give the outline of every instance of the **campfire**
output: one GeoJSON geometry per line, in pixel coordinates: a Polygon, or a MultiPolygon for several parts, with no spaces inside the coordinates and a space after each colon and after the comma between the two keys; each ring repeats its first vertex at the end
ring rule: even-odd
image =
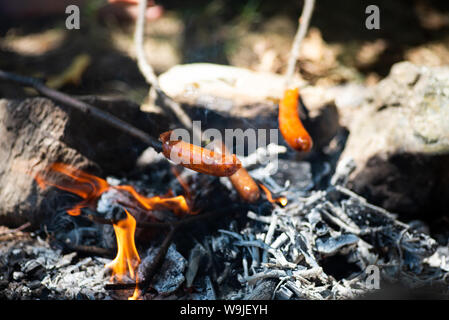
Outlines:
{"type": "MultiPolygon", "coordinates": [[[[302,75],[317,72],[311,79],[321,78],[323,60],[314,61],[316,51],[327,59],[333,55],[317,30],[311,31],[302,52],[315,1],[306,0],[292,47],[281,68],[283,75],[214,64],[177,65],[158,77],[147,60],[144,43],[146,13],[154,5],[144,0],[121,3],[136,9],[133,58],[129,62],[141,75],[147,96],[136,104],[127,96],[86,96],[66,93],[64,85],[78,83],[91,60],[88,54],[79,55],[62,75],[51,80],[0,70],[0,80],[9,86],[27,88],[19,98],[0,100],[0,134],[2,138],[0,160],[5,161],[0,173],[0,233],[0,299],[181,300],[311,300],[352,299],[374,296],[390,285],[405,290],[423,288],[444,297],[448,295],[449,252],[447,248],[447,219],[435,213],[422,217],[423,212],[438,212],[445,205],[448,171],[447,123],[434,116],[448,102],[444,89],[449,73],[445,68],[418,67],[408,63],[394,65],[389,75],[374,85],[361,87],[339,84],[332,87],[308,83],[302,75]]],[[[260,59],[266,64],[276,58],[265,52],[260,59]]],[[[266,44],[252,48],[259,55],[266,44]]],[[[383,42],[372,45],[382,51],[383,42]]],[[[114,79],[113,86],[125,85],[114,79]]]]}
{"type": "MultiPolygon", "coordinates": [[[[34,177],[37,183],[43,190],[49,187],[54,187],[63,191],[71,193],[83,199],[72,208],[66,210],[67,214],[74,216],[81,216],[84,209],[90,209],[86,215],[90,219],[98,223],[109,223],[113,225],[117,242],[117,254],[114,260],[104,267],[112,270],[111,281],[123,283],[124,279],[135,280],[136,286],[133,296],[128,299],[139,299],[140,295],[139,282],[137,271],[141,260],[135,244],[135,234],[137,225],[147,226],[160,220],[151,213],[155,211],[170,211],[182,221],[187,221],[181,219],[186,215],[194,215],[198,212],[194,209],[191,191],[176,169],[171,170],[182,187],[185,195],[173,196],[172,190],[162,196],[147,197],[137,192],[132,185],[118,185],[112,186],[104,179],[77,169],[71,166],[60,163],[54,163],[34,177]],[[113,218],[109,218],[95,214],[99,201],[103,194],[112,191],[114,197],[108,201],[113,213],[113,218]],[[117,217],[117,212],[123,214],[117,217]],[[139,217],[139,223],[135,220],[139,217]]],[[[283,196],[274,199],[269,189],[260,183],[260,187],[264,191],[267,201],[283,206],[287,205],[287,198],[283,196]]]]}

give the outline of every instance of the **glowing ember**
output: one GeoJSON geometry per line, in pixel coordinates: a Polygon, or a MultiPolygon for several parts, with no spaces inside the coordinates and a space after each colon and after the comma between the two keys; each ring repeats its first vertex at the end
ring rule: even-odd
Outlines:
{"type": "Polygon", "coordinates": [[[268,188],[266,188],[263,184],[259,184],[262,189],[265,193],[268,201],[271,203],[277,203],[281,205],[282,206],[286,206],[288,202],[287,198],[282,196],[277,198],[273,199],[272,195],[268,188]]]}

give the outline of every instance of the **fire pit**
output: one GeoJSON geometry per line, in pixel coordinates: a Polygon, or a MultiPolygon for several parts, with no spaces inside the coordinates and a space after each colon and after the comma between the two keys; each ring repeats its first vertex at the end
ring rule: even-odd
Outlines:
{"type": "MultiPolygon", "coordinates": [[[[449,260],[447,219],[441,215],[447,194],[448,161],[447,122],[447,93],[445,89],[449,75],[447,68],[418,67],[407,63],[393,66],[390,75],[374,86],[345,86],[323,87],[308,84],[294,76],[300,45],[306,34],[314,5],[314,0],[306,1],[284,76],[210,64],[193,64],[177,66],[158,77],[146,60],[143,43],[147,1],[140,1],[136,24],[135,43],[137,66],[151,89],[142,106],[122,97],[80,96],[64,93],[51,81],[0,70],[1,83],[31,88],[43,97],[0,99],[0,162],[0,266],[0,299],[19,300],[42,299],[117,300],[322,300],[360,299],[392,294],[402,299],[404,291],[418,292],[418,288],[437,297],[448,298],[449,260]]],[[[80,55],[64,76],[71,78],[77,69],[82,73],[89,59],[80,55]]]]}

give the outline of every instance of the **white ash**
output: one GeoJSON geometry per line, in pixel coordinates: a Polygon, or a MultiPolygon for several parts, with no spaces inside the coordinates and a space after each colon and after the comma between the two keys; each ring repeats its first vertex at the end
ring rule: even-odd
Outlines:
{"type": "Polygon", "coordinates": [[[62,255],[60,250],[54,250],[44,241],[38,239],[23,243],[19,243],[16,248],[9,249],[1,248],[0,271],[0,296],[7,299],[85,299],[98,300],[107,299],[109,295],[104,286],[108,279],[105,273],[104,266],[109,260],[96,257],[79,260],[76,253],[62,255]],[[6,270],[15,270],[10,273],[6,270]]]}
{"type": "Polygon", "coordinates": [[[106,259],[87,257],[74,265],[70,265],[62,268],[57,269],[53,272],[49,274],[42,280],[42,284],[49,289],[50,289],[53,294],[56,294],[62,298],[71,300],[79,298],[93,300],[101,300],[106,298],[108,294],[104,288],[105,283],[109,280],[105,267],[106,259]]]}
{"type": "Polygon", "coordinates": [[[122,200],[126,202],[129,198],[125,195],[124,195],[122,191],[112,188],[110,188],[110,189],[103,193],[97,203],[97,209],[96,207],[97,212],[105,214],[111,212],[115,206],[117,206],[118,201],[122,200]]]}
{"type": "MultiPolygon", "coordinates": [[[[355,298],[372,290],[366,283],[365,269],[373,264],[379,268],[382,280],[401,280],[404,285],[411,287],[447,281],[449,272],[449,251],[437,246],[436,241],[426,234],[418,231],[426,229],[413,227],[416,223],[409,225],[398,220],[396,215],[369,203],[362,197],[345,188],[347,177],[354,168],[354,163],[349,159],[339,166],[328,189],[303,193],[298,193],[296,188],[282,190],[289,200],[287,207],[276,207],[268,216],[249,210],[247,214],[248,222],[244,229],[218,230],[218,234],[208,239],[214,258],[234,267],[234,272],[222,274],[220,278],[220,284],[236,279],[241,286],[228,287],[218,286],[217,297],[221,299],[231,299],[243,295],[253,298],[255,288],[267,281],[272,280],[277,281],[271,296],[278,299],[342,299],[355,298]],[[336,278],[334,269],[339,267],[340,260],[345,264],[340,266],[348,270],[341,278],[336,278]],[[334,266],[323,268],[325,259],[336,257],[334,266]]],[[[262,174],[264,179],[271,177],[267,171],[262,174]]],[[[258,170],[264,172],[264,168],[258,170]]]]}

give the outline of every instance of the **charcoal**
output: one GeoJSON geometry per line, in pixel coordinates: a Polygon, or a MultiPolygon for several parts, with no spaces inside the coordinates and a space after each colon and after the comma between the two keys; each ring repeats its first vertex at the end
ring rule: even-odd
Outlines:
{"type": "Polygon", "coordinates": [[[300,161],[294,161],[290,160],[278,159],[278,172],[275,173],[273,178],[278,184],[283,185],[286,181],[290,181],[290,188],[294,190],[306,190],[311,188],[314,184],[312,177],[312,168],[310,162],[300,161]]]}
{"type": "MultiPolygon", "coordinates": [[[[278,173],[273,173],[267,165],[253,163],[251,172],[274,193],[288,198],[286,207],[263,200],[249,206],[240,205],[244,215],[225,215],[219,229],[211,228],[206,223],[189,243],[180,243],[175,239],[143,298],[208,300],[213,299],[354,299],[374,290],[365,284],[369,268],[378,267],[381,281],[398,282],[411,288],[431,283],[445,286],[449,270],[449,251],[434,239],[423,221],[401,222],[397,215],[370,203],[363,197],[346,188],[347,178],[354,168],[351,161],[337,167],[332,178],[327,164],[313,167],[307,161],[295,167],[302,178],[290,173],[292,160],[285,160],[278,173]],[[193,290],[179,290],[183,286],[193,290]]],[[[110,280],[104,266],[111,260],[68,252],[52,247],[38,237],[29,244],[22,242],[4,251],[0,258],[0,278],[1,296],[10,299],[113,299],[129,297],[128,291],[117,294],[106,291],[104,285],[110,280]]],[[[107,249],[117,245],[112,225],[97,225],[82,217],[69,217],[62,210],[51,232],[58,234],[59,239],[71,240],[75,243],[103,245],[107,249]]],[[[88,209],[82,213],[110,219],[124,218],[124,207],[117,202],[129,200],[126,193],[111,189],[103,194],[95,211],[88,209]]],[[[192,190],[202,187],[199,204],[204,204],[214,190],[226,187],[226,179],[206,178],[190,173],[189,179],[192,190]]],[[[143,281],[160,248],[160,244],[153,239],[151,247],[142,253],[140,249],[146,242],[138,242],[141,263],[138,268],[138,280],[143,281]]],[[[112,185],[121,184],[129,181],[109,178],[112,185]]],[[[133,186],[144,189],[145,183],[137,181],[133,186]]],[[[217,206],[224,201],[221,197],[215,197],[217,206]]],[[[123,282],[132,284],[133,280],[125,276],[123,282]]],[[[173,215],[169,218],[174,221],[179,218],[173,215]]],[[[160,177],[168,176],[161,172],[160,177]]],[[[214,210],[212,205],[207,211],[214,210]]]]}
{"type": "Polygon", "coordinates": [[[284,286],[281,286],[279,290],[276,293],[276,298],[280,300],[288,300],[292,297],[294,293],[291,290],[284,286]]]}
{"type": "Polygon", "coordinates": [[[216,300],[216,297],[215,290],[214,290],[212,282],[209,276],[207,276],[205,277],[206,287],[206,299],[209,300],[216,300]]]}
{"type": "Polygon", "coordinates": [[[186,286],[190,288],[198,271],[200,262],[205,255],[206,254],[206,250],[202,247],[202,245],[198,243],[194,247],[191,251],[189,256],[189,260],[187,270],[185,275],[186,279],[186,286]]]}
{"type": "MultiPolygon", "coordinates": [[[[175,245],[172,244],[168,250],[164,261],[160,269],[160,271],[154,278],[151,285],[160,295],[167,296],[176,291],[185,280],[184,271],[187,265],[187,261],[176,249],[175,245]]],[[[138,269],[138,277],[144,281],[145,277],[146,271],[151,265],[157,253],[158,248],[152,247],[147,252],[146,256],[142,260],[138,269]]]]}
{"type": "Polygon", "coordinates": [[[333,255],[339,252],[342,248],[356,244],[360,240],[357,236],[350,234],[346,234],[335,237],[317,238],[315,242],[316,247],[316,251],[320,253],[328,256],[333,255]]]}
{"type": "Polygon", "coordinates": [[[28,260],[21,268],[24,273],[30,274],[35,272],[39,269],[44,268],[43,264],[41,263],[45,263],[45,260],[41,257],[36,258],[38,259],[32,260],[28,260]]]}

